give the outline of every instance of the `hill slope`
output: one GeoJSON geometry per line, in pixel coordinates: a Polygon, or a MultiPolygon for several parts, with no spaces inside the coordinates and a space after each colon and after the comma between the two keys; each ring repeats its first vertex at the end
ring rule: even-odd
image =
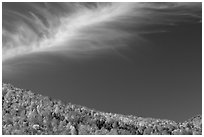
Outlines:
{"type": "Polygon", "coordinates": [[[137,134],[141,135],[146,134],[157,134],[168,135],[191,134],[195,135],[198,134],[202,134],[202,117],[203,116],[199,115],[188,120],[183,123],[177,123],[171,120],[166,120],[150,118],[144,118],[135,116],[131,116],[101,112],[91,109],[77,105],[70,104],[65,104],[58,100],[54,100],[48,97],[43,96],[38,94],[35,94],[28,90],[17,88],[9,84],[2,84],[2,113],[3,117],[2,122],[2,128],[3,134],[15,134],[19,135],[24,134],[35,134],[39,135],[52,134],[62,135],[69,134],[73,135],[78,134],[137,134]]]}

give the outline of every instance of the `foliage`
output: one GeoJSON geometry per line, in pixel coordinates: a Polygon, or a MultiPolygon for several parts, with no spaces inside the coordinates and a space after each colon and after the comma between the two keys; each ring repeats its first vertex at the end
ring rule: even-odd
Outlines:
{"type": "Polygon", "coordinates": [[[55,135],[53,134],[62,135],[74,135],[78,134],[85,135],[118,135],[146,134],[149,135],[170,135],[168,134],[177,135],[202,135],[202,119],[201,114],[183,123],[177,123],[173,121],[138,117],[129,115],[129,116],[101,112],[81,106],[68,103],[65,105],[63,102],[46,97],[37,94],[37,95],[28,90],[20,89],[15,87],[10,84],[2,84],[2,131],[3,135],[55,135]]]}

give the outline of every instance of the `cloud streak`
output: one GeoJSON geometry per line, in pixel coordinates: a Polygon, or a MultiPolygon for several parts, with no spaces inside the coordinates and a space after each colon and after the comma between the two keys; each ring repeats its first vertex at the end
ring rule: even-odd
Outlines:
{"type": "Polygon", "coordinates": [[[126,42],[132,39],[132,38],[140,40],[143,38],[139,34],[144,33],[162,31],[164,30],[154,26],[170,25],[174,25],[180,22],[196,22],[201,21],[201,17],[202,3],[3,3],[3,25],[2,34],[3,62],[7,60],[22,56],[43,52],[55,53],[59,54],[70,55],[76,52],[89,52],[104,51],[120,47],[127,47],[126,42]]]}

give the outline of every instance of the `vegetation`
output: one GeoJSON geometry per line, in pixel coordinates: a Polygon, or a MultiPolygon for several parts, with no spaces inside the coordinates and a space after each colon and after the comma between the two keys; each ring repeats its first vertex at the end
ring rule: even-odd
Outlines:
{"type": "Polygon", "coordinates": [[[173,121],[169,120],[165,120],[132,116],[131,115],[127,116],[118,114],[114,114],[101,112],[91,109],[77,105],[69,104],[71,103],[65,104],[58,100],[54,100],[48,97],[32,93],[31,91],[17,88],[9,84],[3,84],[2,87],[2,130],[4,135],[55,135],[77,135],[79,134],[84,135],[88,134],[89,135],[134,135],[134,134],[141,135],[145,134],[150,135],[178,135],[182,134],[195,135],[202,135],[202,117],[203,116],[199,115],[188,120],[183,123],[177,123],[173,121]]]}

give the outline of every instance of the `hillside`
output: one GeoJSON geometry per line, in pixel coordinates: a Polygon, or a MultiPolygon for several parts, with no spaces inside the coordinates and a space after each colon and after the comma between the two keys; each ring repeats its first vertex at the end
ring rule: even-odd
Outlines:
{"type": "Polygon", "coordinates": [[[64,135],[68,134],[72,135],[85,134],[93,134],[102,135],[106,134],[113,135],[117,134],[120,135],[133,134],[142,135],[146,134],[177,135],[183,134],[198,135],[202,135],[202,116],[198,115],[182,123],[178,123],[174,121],[170,120],[157,119],[151,118],[145,118],[129,115],[113,114],[109,113],[101,112],[81,106],[68,103],[68,105],[58,100],[51,99],[51,98],[36,94],[28,90],[21,89],[15,87],[10,84],[2,84],[2,130],[4,135],[16,134],[17,135],[25,134],[50,135],[55,134],[60,135],[64,135]]]}

